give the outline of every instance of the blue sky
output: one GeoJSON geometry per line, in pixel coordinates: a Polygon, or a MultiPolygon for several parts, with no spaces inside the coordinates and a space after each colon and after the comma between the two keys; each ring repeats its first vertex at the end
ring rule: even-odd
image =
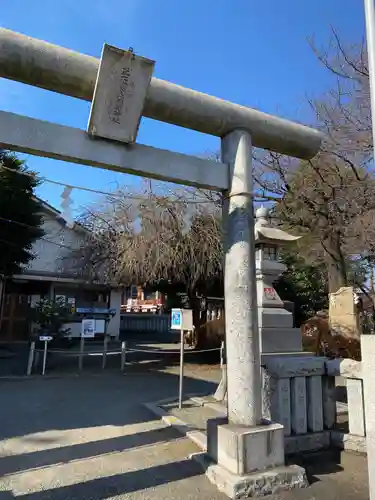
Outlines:
{"type": "MultiPolygon", "coordinates": [[[[308,37],[314,36],[318,44],[324,46],[329,41],[331,24],[335,27],[344,42],[351,43],[360,41],[364,36],[363,2],[359,0],[188,0],[39,0],[2,0],[0,14],[1,26],[81,52],[99,57],[104,42],[123,48],[133,47],[135,52],[156,61],[155,76],[241,104],[256,108],[266,112],[307,123],[312,120],[305,96],[320,96],[331,83],[331,77],[316,59],[307,42],[308,37]]],[[[90,104],[82,101],[6,80],[0,78],[0,109],[14,112],[37,118],[86,129],[90,104]]],[[[139,182],[137,178],[82,166],[29,156],[28,164],[43,176],[56,180],[108,191],[120,184],[136,189],[139,182]]],[[[198,155],[218,149],[219,140],[213,137],[143,118],[137,142],[176,151],[198,155]]],[[[39,190],[38,195],[59,208],[62,188],[45,183],[39,190]]],[[[76,210],[94,199],[91,193],[74,190],[72,196],[76,210]]]]}

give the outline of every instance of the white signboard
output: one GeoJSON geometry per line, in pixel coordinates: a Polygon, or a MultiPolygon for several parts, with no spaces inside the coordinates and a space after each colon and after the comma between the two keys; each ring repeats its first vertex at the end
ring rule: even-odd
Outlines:
{"type": "Polygon", "coordinates": [[[95,322],[95,332],[99,334],[104,334],[105,332],[105,323],[106,323],[105,319],[96,319],[95,322]]]}
{"type": "Polygon", "coordinates": [[[95,319],[84,319],[82,320],[81,329],[81,336],[85,338],[91,338],[95,337],[96,330],[95,325],[95,319]]]}
{"type": "Polygon", "coordinates": [[[39,336],[39,340],[42,341],[47,342],[53,340],[53,337],[51,336],[39,336]]]}
{"type": "Polygon", "coordinates": [[[180,330],[191,331],[193,328],[192,310],[188,309],[172,309],[171,314],[171,330],[180,330]]]}
{"type": "Polygon", "coordinates": [[[146,96],[153,72],[155,62],[137,55],[130,51],[123,50],[104,43],[92,104],[88,127],[88,133],[93,136],[97,136],[127,143],[135,143],[146,96]]]}

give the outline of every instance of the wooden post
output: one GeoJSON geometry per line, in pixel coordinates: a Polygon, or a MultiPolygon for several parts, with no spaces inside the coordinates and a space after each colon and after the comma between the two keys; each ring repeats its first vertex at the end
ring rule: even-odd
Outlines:
{"type": "Polygon", "coordinates": [[[30,345],[30,349],[29,353],[27,371],[27,375],[30,376],[32,371],[34,361],[35,347],[36,344],[35,341],[32,341],[30,345]]]}

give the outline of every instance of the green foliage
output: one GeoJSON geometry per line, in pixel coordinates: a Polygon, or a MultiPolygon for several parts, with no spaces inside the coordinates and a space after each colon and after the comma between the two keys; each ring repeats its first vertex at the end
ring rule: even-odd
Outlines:
{"type": "Polygon", "coordinates": [[[328,287],[326,274],[324,266],[320,265],[307,264],[302,258],[292,253],[283,252],[281,258],[287,269],[278,280],[275,287],[282,300],[288,300],[294,303],[295,307],[295,319],[298,327],[308,318],[318,311],[328,307],[328,287]]]}
{"type": "Polygon", "coordinates": [[[368,259],[360,257],[354,258],[354,257],[348,260],[347,264],[348,282],[352,285],[356,287],[364,287],[368,276],[370,271],[368,259]]]}
{"type": "Polygon", "coordinates": [[[47,334],[56,337],[66,336],[70,331],[70,329],[62,329],[63,324],[68,321],[70,314],[69,308],[68,310],[63,299],[59,299],[54,301],[46,299],[41,299],[31,310],[31,320],[38,325],[34,333],[38,335],[43,334],[47,334]]]}
{"type": "Polygon", "coordinates": [[[26,265],[33,257],[32,248],[34,241],[43,236],[44,232],[41,228],[42,218],[40,214],[40,204],[34,196],[34,191],[39,182],[36,176],[22,175],[22,172],[29,172],[25,164],[12,153],[0,149],[0,275],[11,276],[21,271],[22,265],[26,265]]]}

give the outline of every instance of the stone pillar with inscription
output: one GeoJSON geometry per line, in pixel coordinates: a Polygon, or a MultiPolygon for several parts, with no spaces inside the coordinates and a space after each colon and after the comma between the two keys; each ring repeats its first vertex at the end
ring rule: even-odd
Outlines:
{"type": "Polygon", "coordinates": [[[250,135],[243,131],[234,131],[222,140],[222,151],[223,161],[229,165],[231,183],[227,198],[229,202],[228,209],[225,248],[225,314],[228,381],[228,412],[230,422],[234,424],[255,425],[261,421],[261,381],[259,336],[258,332],[255,261],[254,219],[252,197],[252,144],[250,135]]]}
{"type": "MultiPolygon", "coordinates": [[[[279,251],[281,247],[300,238],[273,226],[270,222],[269,211],[264,207],[259,207],[255,213],[254,238],[256,254],[255,263],[257,295],[258,324],[261,354],[303,355],[302,337],[300,329],[293,327],[293,314],[286,310],[282,301],[274,288],[274,283],[286,267],[279,259],[279,251]]],[[[227,369],[224,365],[222,378],[214,397],[219,401],[227,400],[227,369]]]]}
{"type": "Polygon", "coordinates": [[[229,200],[225,232],[225,314],[227,365],[227,387],[228,419],[209,419],[207,429],[207,455],[209,462],[207,466],[208,477],[231,498],[245,498],[253,496],[269,495],[283,489],[306,486],[306,476],[303,468],[296,466],[285,467],[283,424],[262,420],[262,390],[256,281],[254,220],[252,194],[253,189],[252,176],[252,145],[250,133],[237,129],[222,140],[222,151],[223,161],[229,165],[230,188],[226,198],[229,200]]]}
{"type": "Polygon", "coordinates": [[[285,309],[282,301],[274,288],[274,284],[278,277],[286,270],[286,266],[278,260],[280,247],[299,239],[299,238],[271,225],[268,211],[265,207],[261,207],[256,212],[255,234],[256,262],[257,295],[258,303],[258,319],[260,335],[260,348],[262,353],[294,353],[302,351],[302,336],[299,328],[293,328],[293,315],[285,309]]]}

